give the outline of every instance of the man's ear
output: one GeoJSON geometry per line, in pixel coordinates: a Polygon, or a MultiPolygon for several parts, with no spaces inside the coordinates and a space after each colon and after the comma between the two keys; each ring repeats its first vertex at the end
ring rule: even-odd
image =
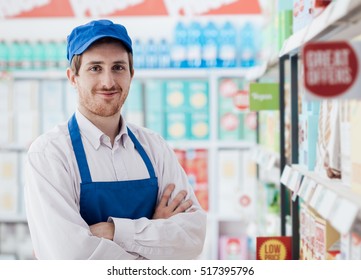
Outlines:
{"type": "Polygon", "coordinates": [[[66,72],[67,76],[68,79],[71,85],[74,86],[76,85],[75,75],[71,68],[67,68],[66,72]]]}

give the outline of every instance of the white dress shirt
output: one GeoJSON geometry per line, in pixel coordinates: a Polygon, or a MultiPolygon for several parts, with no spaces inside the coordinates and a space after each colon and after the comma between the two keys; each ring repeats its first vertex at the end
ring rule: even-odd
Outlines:
{"type": "Polygon", "coordinates": [[[92,235],[87,224],[80,215],[80,176],[69,133],[67,123],[62,124],[36,139],[31,146],[28,153],[26,172],[25,199],[27,217],[35,254],[38,259],[149,259],[193,259],[202,252],[206,228],[206,214],[201,208],[195,196],[191,186],[173,151],[159,135],[147,129],[127,123],[122,119],[122,127],[112,146],[109,138],[78,111],[76,115],[91,175],[93,181],[118,181],[150,178],[146,166],[127,133],[126,124],[137,138],[150,158],[158,178],[158,203],[166,186],[173,182],[176,187],[171,199],[182,189],[187,190],[187,197],[193,200],[193,211],[189,211],[175,215],[167,219],[154,219],[141,218],[135,220],[112,217],[108,220],[114,222],[115,230],[113,241],[92,235]]]}

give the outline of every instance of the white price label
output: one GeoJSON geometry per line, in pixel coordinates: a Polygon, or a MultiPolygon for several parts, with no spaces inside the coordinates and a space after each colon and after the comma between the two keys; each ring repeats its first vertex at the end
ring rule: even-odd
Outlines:
{"type": "Polygon", "coordinates": [[[307,191],[308,185],[310,180],[309,178],[305,176],[302,181],[302,182],[298,191],[298,195],[303,199],[305,200],[305,195],[307,191]]]}
{"type": "Polygon", "coordinates": [[[281,180],[280,180],[283,185],[287,186],[288,184],[288,182],[290,178],[291,172],[292,170],[290,166],[286,165],[285,166],[282,173],[281,180]]]}
{"type": "Polygon", "coordinates": [[[314,192],[317,185],[317,183],[311,179],[310,178],[307,186],[305,189],[305,192],[304,197],[303,197],[307,204],[308,203],[309,203],[312,196],[314,192]]]}
{"type": "Polygon", "coordinates": [[[274,155],[269,155],[269,156],[266,168],[267,170],[271,170],[275,165],[276,161],[276,156],[274,155]]]}
{"type": "Polygon", "coordinates": [[[298,171],[294,170],[293,170],[289,181],[288,185],[287,185],[290,190],[294,191],[298,188],[298,184],[299,184],[301,178],[299,177],[301,177],[298,171]]]}
{"type": "Polygon", "coordinates": [[[337,230],[342,234],[345,234],[349,232],[356,218],[359,209],[358,208],[355,204],[347,200],[342,198],[342,199],[337,200],[334,206],[330,215],[330,219],[329,219],[331,223],[335,228],[337,230]]]}
{"type": "Polygon", "coordinates": [[[334,192],[330,190],[325,189],[324,192],[323,196],[317,209],[321,215],[322,216],[326,219],[329,219],[330,215],[332,212],[332,210],[338,197],[338,195],[334,192]]]}
{"type": "Polygon", "coordinates": [[[318,212],[318,208],[321,202],[322,202],[323,196],[324,188],[323,186],[318,184],[316,187],[314,192],[311,198],[310,202],[310,206],[317,210],[318,212]]]}

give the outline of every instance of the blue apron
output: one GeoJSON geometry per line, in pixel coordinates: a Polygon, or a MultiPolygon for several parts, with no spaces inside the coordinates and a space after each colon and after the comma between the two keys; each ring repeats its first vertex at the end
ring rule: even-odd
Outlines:
{"type": "Polygon", "coordinates": [[[133,142],[137,151],[139,152],[148,170],[150,178],[146,179],[106,182],[93,182],[90,173],[77,121],[74,113],[68,123],[68,127],[81,178],[80,191],[80,214],[89,226],[101,222],[106,222],[108,217],[137,219],[143,217],[151,219],[154,213],[158,192],[158,184],[152,164],[148,156],[134,134],[127,127],[128,134],[133,142]]]}

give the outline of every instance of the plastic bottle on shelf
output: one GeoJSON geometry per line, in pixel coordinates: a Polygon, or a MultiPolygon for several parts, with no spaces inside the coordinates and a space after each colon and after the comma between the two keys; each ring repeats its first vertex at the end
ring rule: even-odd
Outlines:
{"type": "Polygon", "coordinates": [[[55,69],[57,66],[57,45],[55,41],[54,40],[50,40],[44,44],[44,49],[45,55],[44,53],[45,58],[44,63],[45,61],[45,68],[48,69],[55,69]]]}
{"type": "Polygon", "coordinates": [[[45,63],[45,53],[44,44],[42,41],[38,40],[33,45],[33,68],[36,70],[40,70],[44,69],[45,63]]]}
{"type": "Polygon", "coordinates": [[[66,56],[67,52],[66,50],[67,46],[67,42],[64,40],[60,40],[62,41],[57,42],[57,67],[61,69],[66,69],[67,66],[68,68],[69,63],[66,56]]]}
{"type": "Polygon", "coordinates": [[[165,38],[162,38],[159,43],[158,52],[158,60],[159,68],[170,68],[171,64],[170,53],[170,46],[168,42],[165,38]]]}
{"type": "Polygon", "coordinates": [[[203,39],[203,35],[202,28],[199,22],[195,21],[192,21],[189,27],[188,33],[187,48],[187,61],[188,67],[195,68],[201,67],[202,63],[202,53],[203,39]]]}
{"type": "Polygon", "coordinates": [[[209,21],[205,27],[203,32],[204,36],[204,43],[202,51],[202,66],[208,68],[217,67],[218,42],[218,37],[219,33],[217,28],[213,21],[209,21]]]}
{"type": "Polygon", "coordinates": [[[178,22],[174,30],[174,39],[172,43],[171,52],[171,66],[175,68],[183,68],[187,67],[187,36],[187,26],[182,22],[178,22]]]}
{"type": "Polygon", "coordinates": [[[219,43],[218,66],[221,67],[234,67],[236,66],[237,48],[237,34],[236,29],[232,23],[228,21],[226,21],[220,30],[219,43]]]}
{"type": "Polygon", "coordinates": [[[256,62],[256,55],[255,34],[255,30],[253,24],[250,22],[246,22],[243,26],[240,31],[240,54],[239,63],[241,67],[250,67],[255,66],[256,62]]]}
{"type": "Polygon", "coordinates": [[[21,65],[21,45],[19,41],[15,40],[16,41],[11,42],[8,47],[9,48],[8,57],[8,69],[11,70],[16,70],[20,69],[21,65]]]}
{"type": "Polygon", "coordinates": [[[9,54],[8,44],[4,41],[6,40],[0,40],[0,71],[3,71],[7,70],[8,66],[8,52],[9,54]]]}
{"type": "Polygon", "coordinates": [[[139,38],[135,38],[133,46],[134,68],[140,69],[145,68],[145,55],[144,46],[140,39],[139,38]]]}
{"type": "Polygon", "coordinates": [[[145,47],[145,67],[148,68],[158,68],[158,50],[157,45],[153,39],[151,37],[147,42],[146,46],[145,47]]]}
{"type": "Polygon", "coordinates": [[[25,41],[21,43],[20,48],[21,56],[20,60],[21,60],[20,68],[25,70],[29,70],[33,68],[33,49],[31,43],[27,40],[25,40],[25,41]]]}

